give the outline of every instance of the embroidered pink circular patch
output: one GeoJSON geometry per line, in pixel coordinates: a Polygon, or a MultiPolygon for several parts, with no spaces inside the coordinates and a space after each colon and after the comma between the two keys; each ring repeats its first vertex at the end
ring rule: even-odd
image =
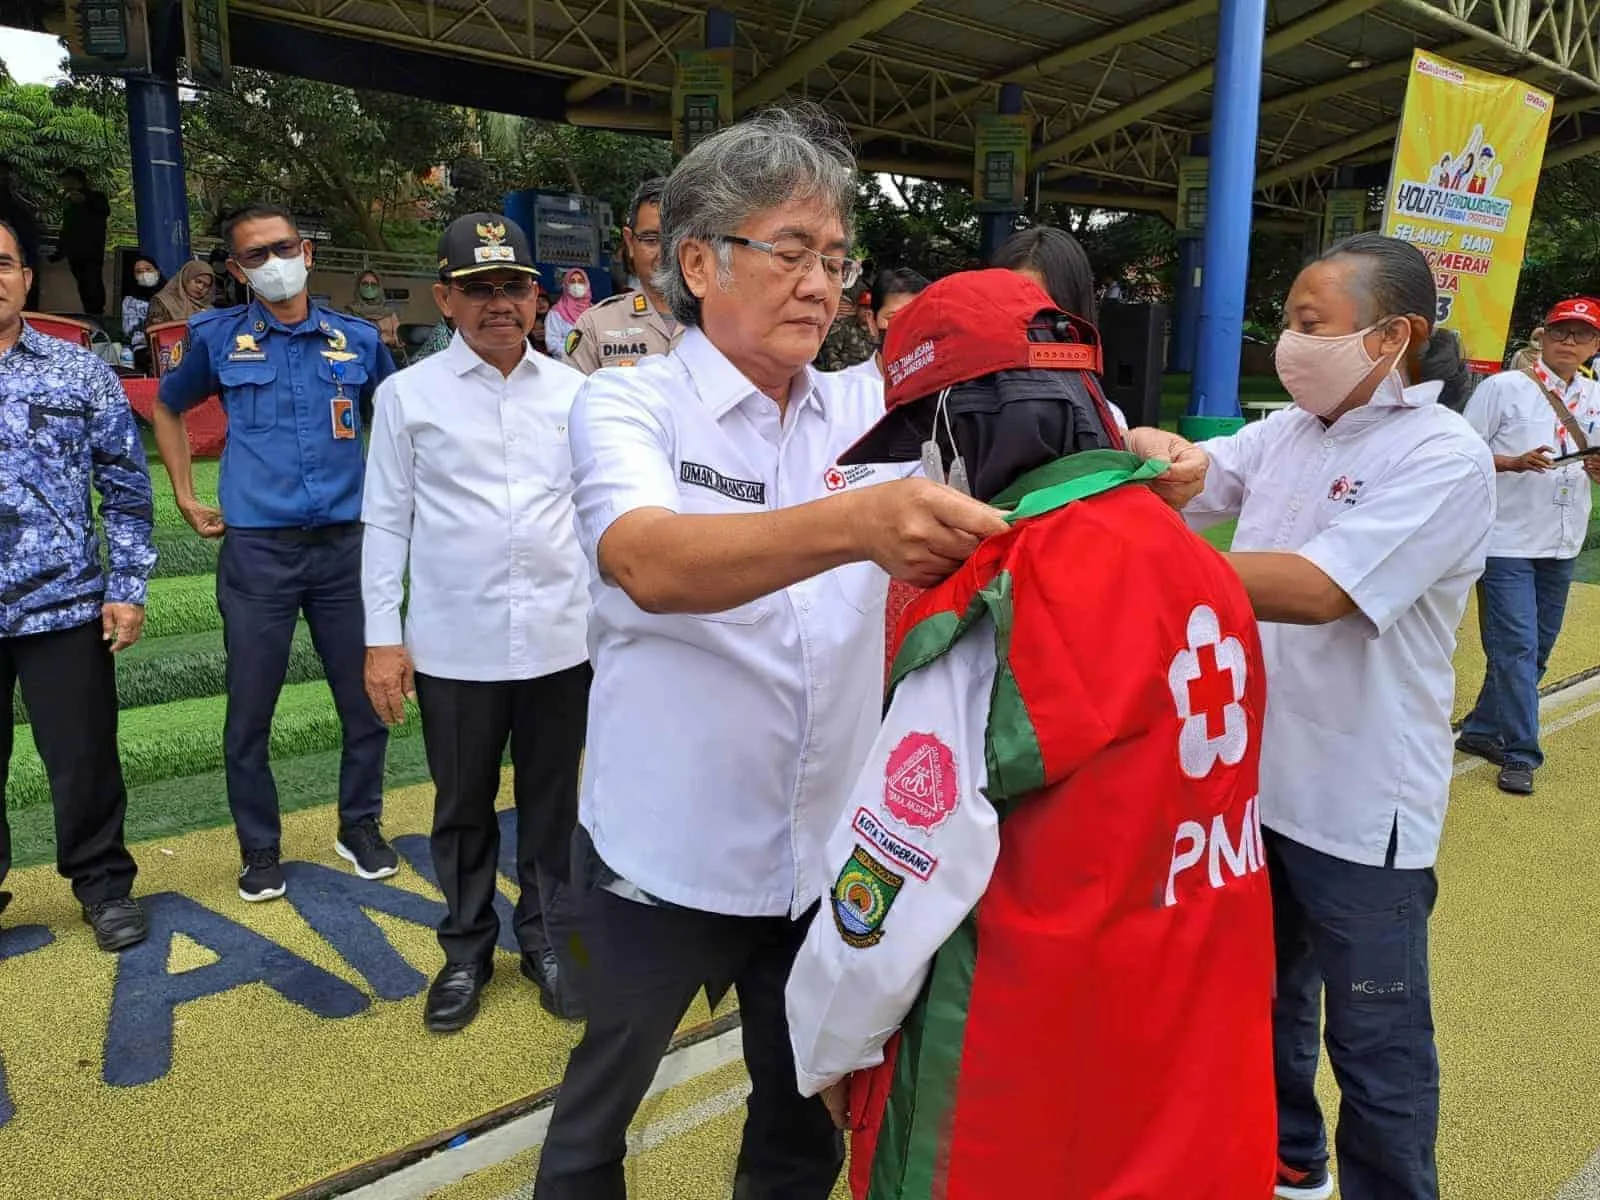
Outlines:
{"type": "Polygon", "coordinates": [[[885,769],[884,805],[888,814],[908,827],[929,830],[938,826],[954,812],[958,801],[958,786],[954,756],[950,747],[934,734],[919,732],[907,733],[890,754],[885,769]]]}

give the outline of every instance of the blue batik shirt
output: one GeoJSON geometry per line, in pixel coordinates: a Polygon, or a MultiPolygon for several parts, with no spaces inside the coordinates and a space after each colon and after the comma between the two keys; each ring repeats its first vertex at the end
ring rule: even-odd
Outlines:
{"type": "Polygon", "coordinates": [[[217,393],[229,419],[221,466],[218,498],[226,524],[237,529],[313,528],[359,521],[364,473],[361,410],[380,382],[396,369],[375,324],[311,303],[307,319],[292,327],[280,323],[260,302],[252,304],[204,312],[191,317],[182,358],[162,376],[158,399],[168,409],[178,414],[217,393]]]}
{"type": "Polygon", "coordinates": [[[0,638],[66,630],[99,619],[102,602],[144,605],[148,577],[155,564],[152,487],[138,430],[118,377],[105,363],[82,348],[24,326],[20,340],[0,358],[0,638]],[[103,569],[90,486],[99,492],[110,565],[109,576],[103,569]]]}

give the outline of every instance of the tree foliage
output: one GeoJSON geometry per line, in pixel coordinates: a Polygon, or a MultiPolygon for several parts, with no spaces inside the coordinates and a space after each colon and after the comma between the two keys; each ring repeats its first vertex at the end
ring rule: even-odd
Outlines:
{"type": "Polygon", "coordinates": [[[670,144],[663,140],[496,114],[475,113],[472,156],[464,162],[458,161],[452,174],[455,191],[446,208],[449,216],[477,210],[498,210],[506,192],[527,188],[539,188],[583,194],[607,200],[619,225],[639,184],[649,178],[669,173],[674,162],[670,144]]]}
{"type": "Polygon", "coordinates": [[[57,97],[48,86],[17,84],[8,75],[0,81],[0,158],[12,164],[15,189],[36,207],[42,220],[50,223],[58,219],[60,198],[57,177],[62,168],[75,166],[84,170],[97,188],[105,191],[113,204],[113,220],[120,213],[132,214],[127,164],[128,152],[124,127],[101,109],[68,96],[57,97]]]}
{"type": "Polygon", "coordinates": [[[430,171],[455,157],[466,144],[469,130],[465,110],[386,93],[359,90],[238,68],[231,90],[199,93],[183,110],[189,192],[199,227],[215,229],[222,215],[245,202],[267,200],[284,203],[309,223],[321,225],[337,242],[378,250],[393,249],[397,235],[434,216],[438,187],[426,181],[430,171]]]}

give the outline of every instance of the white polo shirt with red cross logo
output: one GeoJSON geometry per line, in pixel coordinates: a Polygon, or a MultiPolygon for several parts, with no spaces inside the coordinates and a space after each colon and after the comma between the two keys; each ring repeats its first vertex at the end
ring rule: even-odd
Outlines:
{"type": "Polygon", "coordinates": [[[1183,511],[1195,528],[1237,516],[1233,550],[1297,553],[1315,564],[1352,598],[1358,611],[1321,626],[1260,625],[1269,695],[1262,745],[1260,813],[1264,826],[1323,853],[1366,865],[1384,866],[1394,838],[1394,867],[1430,867],[1436,859],[1447,804],[1453,758],[1454,650],[1469,591],[1484,567],[1495,511],[1494,469],[1487,445],[1461,416],[1438,405],[1439,383],[1402,389],[1391,381],[1370,402],[1329,426],[1301,408],[1286,409],[1233,435],[1203,444],[1211,459],[1205,491],[1183,511]]]}

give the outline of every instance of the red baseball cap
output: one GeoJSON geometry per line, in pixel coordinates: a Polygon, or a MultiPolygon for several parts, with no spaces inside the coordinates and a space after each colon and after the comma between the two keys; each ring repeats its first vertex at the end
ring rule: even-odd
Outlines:
{"type": "Polygon", "coordinates": [[[838,460],[843,463],[900,461],[904,457],[905,427],[911,423],[907,407],[960,384],[1003,372],[1044,370],[1098,373],[1102,365],[1098,334],[1090,323],[1060,310],[1038,283],[1011,270],[990,269],[957,273],[933,283],[896,314],[888,329],[882,352],[886,379],[886,415],[838,460]]]}
{"type": "Polygon", "coordinates": [[[1544,321],[1545,326],[1567,321],[1583,323],[1600,332],[1600,301],[1586,297],[1575,297],[1558,302],[1549,312],[1544,321]]]}

